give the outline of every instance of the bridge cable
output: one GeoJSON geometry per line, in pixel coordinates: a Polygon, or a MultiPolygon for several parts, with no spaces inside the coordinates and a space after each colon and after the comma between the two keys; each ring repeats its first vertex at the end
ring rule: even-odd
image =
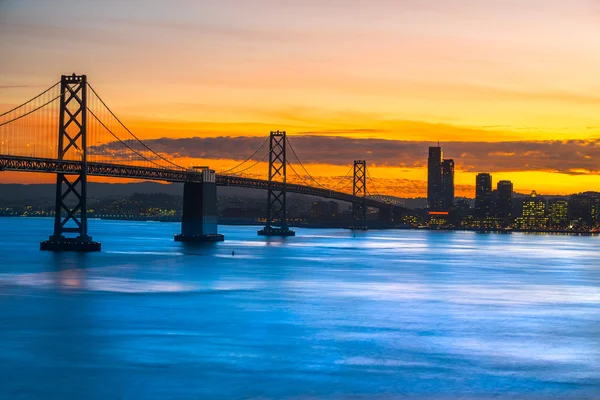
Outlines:
{"type": "Polygon", "coordinates": [[[352,182],[353,181],[348,181],[348,183],[344,186],[336,190],[339,191],[340,191],[340,192],[351,186],[352,182]]]}
{"type": "Polygon", "coordinates": [[[161,169],[166,169],[161,165],[159,164],[154,161],[147,158],[141,154],[136,150],[129,146],[126,142],[122,140],[107,127],[89,107],[86,107],[89,112],[110,134],[126,147],[133,152],[139,156],[144,160],[156,165],[161,169]]]}
{"type": "Polygon", "coordinates": [[[324,189],[331,190],[339,185],[349,174],[352,169],[351,167],[345,177],[342,178],[337,184],[330,188],[323,185],[318,182],[308,171],[305,167],[295,151],[288,137],[286,136],[287,143],[289,144],[292,151],[292,152],[298,161],[304,171],[305,171],[309,178],[319,186],[324,189]]]}
{"type": "Polygon", "coordinates": [[[57,86],[61,82],[57,82],[49,88],[44,91],[26,102],[12,109],[1,114],[0,113],[0,117],[4,117],[3,116],[12,112],[24,106],[42,96],[57,86]]]}
{"type": "Polygon", "coordinates": [[[369,168],[365,168],[367,171],[367,175],[372,186],[375,191],[376,194],[380,196],[374,183],[374,181],[371,176],[370,173],[369,168]]]}
{"type": "MultiPolygon", "coordinates": [[[[294,168],[292,164],[288,162],[288,164],[292,170],[301,181],[308,186],[310,186],[310,182],[307,182],[302,175],[299,174],[294,168]]],[[[326,190],[330,192],[330,194],[333,194],[333,192],[340,192],[349,186],[352,182],[353,181],[349,181],[346,185],[341,188],[337,190],[330,189],[328,188],[324,188],[324,190],[326,190]]],[[[337,183],[339,184],[343,181],[341,181],[337,183]]]]}
{"type": "Polygon", "coordinates": [[[32,110],[26,113],[14,118],[11,120],[1,123],[0,122],[0,127],[8,124],[18,120],[35,112],[48,105],[61,97],[64,93],[61,93],[56,97],[52,99],[32,110]]]}
{"type": "Polygon", "coordinates": [[[220,174],[224,174],[237,168],[241,166],[253,158],[267,142],[270,139],[267,136],[260,146],[256,149],[252,155],[251,155],[242,162],[234,167],[220,172],[220,174]]]}
{"type": "Polygon", "coordinates": [[[299,174],[298,173],[294,168],[292,164],[289,162],[287,162],[287,164],[301,181],[305,184],[307,185],[305,186],[310,186],[310,181],[307,182],[304,178],[304,177],[299,174]]]}
{"type": "Polygon", "coordinates": [[[303,170],[305,171],[309,178],[319,186],[325,189],[329,189],[318,182],[308,171],[305,167],[295,151],[288,137],[286,135],[286,140],[290,147],[294,155],[298,161],[303,170]]]}
{"type": "MultiPolygon", "coordinates": [[[[353,170],[353,168],[351,165],[346,174],[337,184],[332,187],[331,186],[331,190],[335,189],[338,186],[348,177],[353,170]]],[[[349,185],[347,184],[343,187],[347,187],[349,185]]],[[[351,182],[350,180],[349,182],[351,182]]]]}
{"type": "MultiPolygon", "coordinates": [[[[330,196],[326,196],[329,198],[332,195],[337,192],[337,193],[348,194],[340,191],[344,190],[349,187],[352,183],[352,181],[348,181],[344,186],[336,190],[329,189],[325,189],[330,192],[330,196]]],[[[305,180],[302,175],[298,174],[298,173],[294,168],[292,164],[288,162],[288,164],[292,170],[301,181],[308,186],[310,186],[310,183],[305,180]]],[[[349,169],[352,170],[352,169],[353,168],[349,169]]]]}
{"type": "MultiPolygon", "coordinates": [[[[261,162],[263,162],[269,154],[270,153],[266,153],[264,156],[253,164],[248,167],[245,168],[245,169],[232,173],[232,175],[240,174],[240,173],[252,168],[261,162]]],[[[222,172],[218,174],[220,175],[224,174],[222,172]]]]}
{"type": "Polygon", "coordinates": [[[88,83],[87,85],[100,101],[109,112],[119,123],[123,128],[141,144],[152,153],[161,159],[174,166],[179,169],[186,170],[186,168],[179,165],[169,160],[157,153],[149,147],[127,128],[121,121],[113,112],[102,99],[97,93],[92,86],[88,83]]]}
{"type": "MultiPolygon", "coordinates": [[[[376,187],[373,179],[370,174],[369,169],[370,168],[366,168],[367,172],[367,175],[371,184],[372,185],[376,195],[382,198],[382,196],[378,191],[376,187]]],[[[382,201],[387,204],[392,204],[389,200],[383,199],[382,201]]],[[[368,188],[367,186],[367,190],[368,192],[368,188]]]]}

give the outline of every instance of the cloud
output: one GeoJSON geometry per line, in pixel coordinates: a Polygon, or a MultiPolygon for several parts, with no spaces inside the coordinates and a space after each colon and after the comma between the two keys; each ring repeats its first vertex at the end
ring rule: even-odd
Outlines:
{"type": "Polygon", "coordinates": [[[0,85],[0,90],[7,89],[16,89],[25,88],[36,87],[38,86],[24,85],[0,85]]]}
{"type": "MultiPolygon", "coordinates": [[[[468,172],[497,172],[536,171],[553,172],[572,175],[591,174],[600,174],[600,138],[590,140],[478,142],[450,142],[442,144],[445,158],[451,158],[455,160],[457,170],[468,172]]],[[[350,165],[354,159],[366,159],[370,165],[381,167],[424,168],[427,164],[428,147],[436,144],[430,142],[371,139],[310,135],[308,136],[290,136],[289,140],[294,150],[304,164],[350,165]]],[[[251,159],[263,161],[268,150],[268,143],[264,137],[222,137],[195,138],[165,138],[146,140],[146,144],[156,151],[175,157],[206,159],[244,160],[261,148],[251,159]]],[[[123,145],[112,143],[94,147],[92,151],[117,150],[123,145]]],[[[288,151],[288,160],[295,162],[293,151],[288,151]]]]}

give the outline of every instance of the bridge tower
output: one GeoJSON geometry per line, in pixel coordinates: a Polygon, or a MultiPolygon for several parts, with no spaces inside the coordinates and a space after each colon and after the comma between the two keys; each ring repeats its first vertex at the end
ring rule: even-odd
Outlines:
{"type": "Polygon", "coordinates": [[[270,136],[269,159],[269,174],[268,178],[269,184],[267,204],[267,212],[266,225],[264,229],[258,231],[258,235],[265,236],[295,236],[295,232],[289,229],[287,225],[286,192],[287,165],[286,152],[286,146],[287,140],[285,131],[271,131],[270,136]],[[273,184],[277,178],[281,178],[281,189],[274,188],[273,184]]]}
{"type": "Polygon", "coordinates": [[[46,241],[41,242],[40,249],[51,251],[77,251],[81,252],[100,251],[101,243],[92,241],[87,231],[87,150],[86,146],[87,132],[87,82],[86,75],[74,75],[61,76],[61,91],[59,111],[58,152],[57,158],[59,161],[66,160],[81,160],[81,168],[79,173],[57,173],[54,231],[53,235],[46,241]]]}
{"type": "MultiPolygon", "coordinates": [[[[355,160],[354,163],[353,186],[353,195],[364,199],[366,196],[366,183],[367,171],[366,160],[355,160]]],[[[355,202],[352,204],[353,224],[351,228],[365,230],[367,229],[367,208],[364,202],[355,202]]]]}

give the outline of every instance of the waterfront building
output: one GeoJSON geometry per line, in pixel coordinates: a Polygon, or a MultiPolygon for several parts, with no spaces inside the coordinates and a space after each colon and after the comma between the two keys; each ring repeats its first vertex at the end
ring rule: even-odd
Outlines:
{"type": "Polygon", "coordinates": [[[552,199],[549,204],[549,224],[552,229],[564,229],[569,226],[568,209],[568,201],[563,199],[552,199]]]}
{"type": "Polygon", "coordinates": [[[581,194],[572,195],[569,200],[568,205],[568,219],[573,222],[578,226],[585,227],[593,227],[598,226],[600,210],[600,194],[596,193],[579,193],[581,194]]]}
{"type": "Polygon", "coordinates": [[[310,214],[312,220],[317,221],[331,221],[335,220],[339,218],[339,204],[334,201],[315,201],[311,206],[310,214]]]}
{"type": "Polygon", "coordinates": [[[404,215],[402,218],[402,223],[407,226],[413,227],[417,227],[421,225],[421,221],[419,217],[415,215],[409,214],[408,215],[404,215]]]}
{"type": "Polygon", "coordinates": [[[548,218],[546,215],[546,203],[545,199],[538,197],[536,191],[533,191],[530,197],[526,199],[522,202],[522,215],[515,220],[517,228],[522,229],[531,229],[535,230],[546,229],[548,228],[548,218]]]}
{"type": "Polygon", "coordinates": [[[491,216],[492,214],[492,176],[488,173],[479,173],[476,178],[476,186],[475,209],[475,215],[478,219],[483,220],[491,216]]]}
{"type": "Polygon", "coordinates": [[[496,194],[497,192],[496,201],[496,214],[502,226],[508,226],[511,222],[513,211],[513,185],[511,181],[506,180],[502,180],[498,182],[497,187],[496,194]]]}
{"type": "Polygon", "coordinates": [[[450,217],[449,212],[445,211],[429,211],[429,227],[434,228],[439,228],[448,227],[449,223],[449,219],[450,217]]]}
{"type": "Polygon", "coordinates": [[[454,203],[454,197],[455,193],[454,186],[454,159],[444,159],[442,162],[442,188],[443,206],[445,210],[449,210],[453,207],[454,203]]]}

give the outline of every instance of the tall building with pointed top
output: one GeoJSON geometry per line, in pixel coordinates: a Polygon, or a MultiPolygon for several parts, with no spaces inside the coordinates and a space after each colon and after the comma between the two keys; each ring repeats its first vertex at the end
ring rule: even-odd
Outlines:
{"type": "Polygon", "coordinates": [[[441,211],[444,207],[443,191],[442,168],[442,152],[441,147],[429,147],[428,168],[428,183],[427,204],[427,208],[432,211],[441,211]]]}
{"type": "Polygon", "coordinates": [[[428,181],[427,208],[433,212],[447,212],[454,206],[454,160],[450,159],[443,159],[443,153],[438,141],[438,147],[429,147],[428,168],[428,181]]]}

